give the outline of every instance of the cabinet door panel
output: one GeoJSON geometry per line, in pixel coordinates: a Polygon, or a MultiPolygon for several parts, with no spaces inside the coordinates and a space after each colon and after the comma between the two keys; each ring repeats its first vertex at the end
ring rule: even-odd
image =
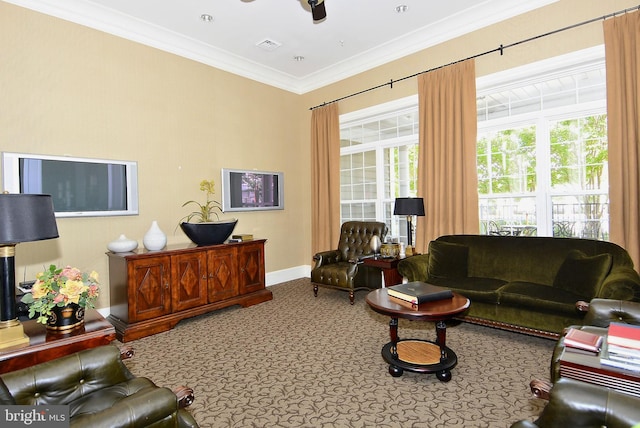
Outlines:
{"type": "Polygon", "coordinates": [[[208,297],[210,303],[237,296],[238,292],[237,263],[237,252],[236,248],[230,247],[207,251],[208,265],[208,297]]]}
{"type": "Polygon", "coordinates": [[[207,259],[205,253],[190,253],[171,256],[171,282],[172,312],[176,312],[187,309],[203,305],[207,303],[207,259]]]}
{"type": "Polygon", "coordinates": [[[139,321],[153,318],[170,313],[171,306],[169,285],[170,269],[169,257],[158,257],[149,259],[139,260],[129,264],[129,275],[131,290],[134,294],[133,298],[130,297],[130,306],[129,314],[130,320],[139,321]]]}
{"type": "Polygon", "coordinates": [[[239,273],[239,290],[240,294],[244,294],[260,290],[265,287],[264,280],[265,276],[264,267],[264,248],[261,242],[247,245],[241,248],[238,255],[239,273]]]}

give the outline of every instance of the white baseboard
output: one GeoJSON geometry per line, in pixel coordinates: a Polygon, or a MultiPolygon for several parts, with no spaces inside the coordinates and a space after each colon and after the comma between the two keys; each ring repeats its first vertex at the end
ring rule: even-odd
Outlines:
{"type": "Polygon", "coordinates": [[[304,277],[310,277],[311,265],[303,265],[278,271],[271,272],[267,273],[265,278],[266,286],[269,286],[288,281],[304,277]]]}

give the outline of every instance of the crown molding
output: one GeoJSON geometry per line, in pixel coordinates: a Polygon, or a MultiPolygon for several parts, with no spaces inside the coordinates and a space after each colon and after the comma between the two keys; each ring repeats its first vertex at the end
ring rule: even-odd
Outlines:
{"type": "Polygon", "coordinates": [[[344,79],[443,42],[512,17],[560,0],[530,0],[515,2],[511,0],[486,0],[448,19],[430,25],[401,38],[396,39],[343,61],[312,73],[302,78],[298,78],[166,29],[84,0],[3,0],[3,1],[88,27],[202,63],[243,77],[298,94],[303,94],[344,79]]]}

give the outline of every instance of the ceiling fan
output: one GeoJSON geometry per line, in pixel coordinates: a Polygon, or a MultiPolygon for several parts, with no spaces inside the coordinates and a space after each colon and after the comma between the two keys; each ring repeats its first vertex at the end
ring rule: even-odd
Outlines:
{"type": "Polygon", "coordinates": [[[324,0],[308,0],[308,4],[310,5],[313,19],[314,21],[318,21],[323,20],[326,16],[326,11],[325,7],[324,0]]]}

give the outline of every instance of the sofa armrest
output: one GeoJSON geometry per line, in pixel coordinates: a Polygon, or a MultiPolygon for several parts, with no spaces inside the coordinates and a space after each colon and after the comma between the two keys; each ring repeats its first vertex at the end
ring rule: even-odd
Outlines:
{"type": "Polygon", "coordinates": [[[178,421],[178,401],[175,394],[167,388],[159,387],[143,389],[136,393],[123,398],[106,409],[99,411],[89,411],[84,414],[81,407],[76,409],[76,413],[71,419],[71,427],[109,427],[113,428],[139,426],[149,426],[160,421],[167,420],[166,426],[177,426],[177,422],[171,423],[171,420],[178,421]]]}
{"type": "Polygon", "coordinates": [[[328,250],[330,251],[325,251],[317,253],[314,255],[313,259],[315,263],[314,269],[319,267],[325,265],[338,262],[341,258],[339,250],[328,250]]]}
{"type": "Polygon", "coordinates": [[[633,268],[626,266],[614,268],[605,279],[597,295],[593,297],[608,299],[621,300],[640,301],[640,278],[638,274],[633,268]]]}
{"type": "Polygon", "coordinates": [[[606,328],[612,321],[640,325],[640,303],[623,300],[603,299],[592,299],[589,304],[589,308],[582,324],[606,328]]]}
{"type": "Polygon", "coordinates": [[[399,273],[410,282],[415,281],[426,281],[428,277],[429,254],[423,254],[405,258],[400,261],[397,268],[399,273]]]}

